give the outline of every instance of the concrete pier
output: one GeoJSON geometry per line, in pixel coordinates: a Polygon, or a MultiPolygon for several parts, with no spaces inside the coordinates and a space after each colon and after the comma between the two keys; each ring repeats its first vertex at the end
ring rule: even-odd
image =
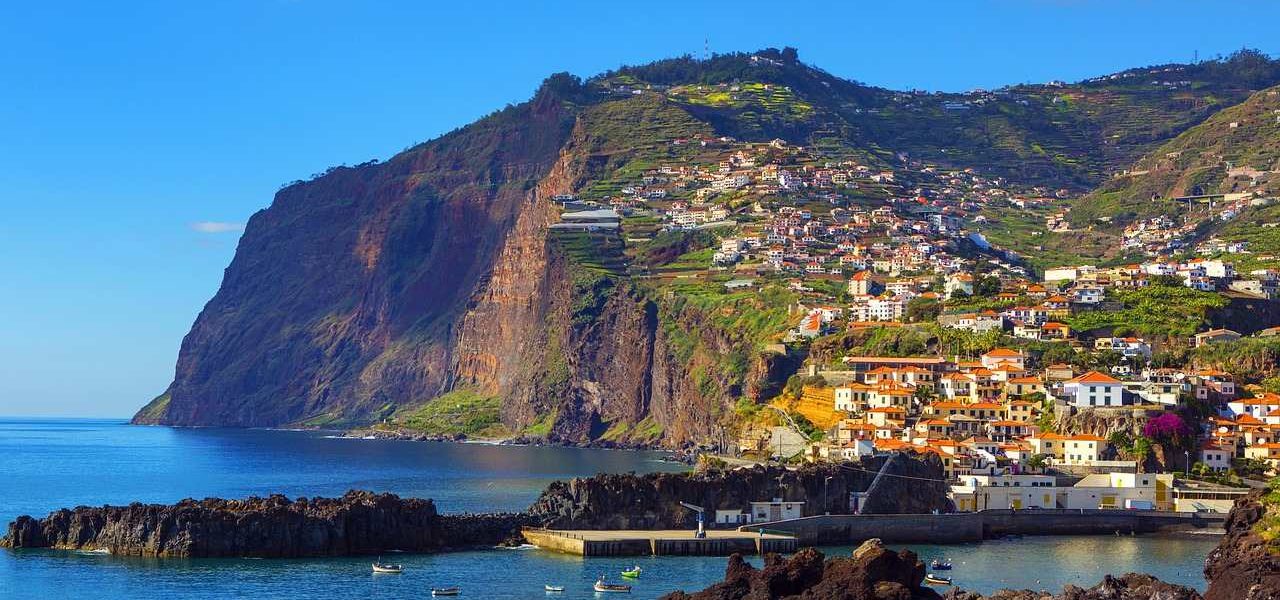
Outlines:
{"type": "Polygon", "coordinates": [[[763,527],[771,531],[793,535],[805,544],[851,544],[874,538],[896,543],[957,543],[974,542],[1011,535],[1101,535],[1184,532],[1188,531],[1221,529],[1226,517],[1225,513],[1187,513],[1129,510],[1076,510],[1048,509],[1044,510],[989,510],[977,512],[940,514],[860,515],[823,515],[747,526],[742,529],[763,527]]]}
{"type": "Polygon", "coordinates": [[[733,530],[708,530],[706,538],[696,538],[689,530],[660,530],[650,531],[628,530],[558,530],[527,528],[522,533],[530,543],[542,549],[583,556],[627,556],[650,555],[727,556],[734,553],[759,554],[768,552],[789,553],[798,550],[798,538],[786,534],[749,532],[733,530]]]}

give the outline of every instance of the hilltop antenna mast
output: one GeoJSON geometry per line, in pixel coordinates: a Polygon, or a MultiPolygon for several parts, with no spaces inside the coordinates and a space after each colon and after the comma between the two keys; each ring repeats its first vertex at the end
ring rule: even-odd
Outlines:
{"type": "Polygon", "coordinates": [[[709,60],[710,55],[709,50],[709,38],[704,37],[704,49],[703,60],[709,60]]]}
{"type": "Polygon", "coordinates": [[[1193,53],[1193,59],[1192,64],[1197,64],[1199,63],[1198,54],[1198,49],[1195,49],[1193,53]]]}

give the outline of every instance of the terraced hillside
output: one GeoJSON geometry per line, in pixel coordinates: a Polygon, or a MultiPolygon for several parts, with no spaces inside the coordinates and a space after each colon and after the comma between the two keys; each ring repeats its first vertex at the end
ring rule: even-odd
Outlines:
{"type": "Polygon", "coordinates": [[[1280,192],[1280,88],[1272,88],[1256,93],[1243,103],[1222,110],[1201,124],[1184,132],[1140,160],[1126,172],[1112,179],[1074,205],[1071,216],[1072,223],[1087,224],[1105,218],[1112,226],[1122,226],[1135,219],[1161,214],[1182,215],[1187,212],[1207,213],[1209,205],[1206,198],[1178,201],[1179,197],[1222,195],[1255,191],[1260,197],[1280,192]]]}
{"type": "Polygon", "coordinates": [[[886,90],[843,79],[799,62],[793,50],[726,55],[703,61],[683,58],[623,69],[594,78],[593,83],[613,89],[641,89],[670,86],[668,97],[721,133],[745,139],[779,137],[798,144],[839,145],[854,154],[889,159],[899,154],[945,166],[979,169],[983,172],[1055,188],[1089,191],[1113,173],[1126,168],[1155,147],[1224,108],[1243,101],[1253,92],[1280,82],[1280,63],[1256,52],[1242,51],[1224,60],[1188,65],[1173,64],[1135,69],[1082,82],[1011,86],[997,90],[952,94],[886,90]]]}

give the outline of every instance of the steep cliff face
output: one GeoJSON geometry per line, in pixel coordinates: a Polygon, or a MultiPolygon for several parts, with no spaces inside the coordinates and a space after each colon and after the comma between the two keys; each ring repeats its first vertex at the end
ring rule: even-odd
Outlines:
{"type": "Polygon", "coordinates": [[[541,93],[531,102],[399,155],[385,163],[337,169],[312,181],[281,189],[272,205],[252,217],[219,291],[201,313],[183,342],[167,405],[155,421],[168,424],[249,426],[377,420],[401,405],[434,397],[449,386],[459,317],[483,282],[493,277],[495,261],[516,229],[527,228],[539,200],[534,185],[549,172],[572,125],[573,112],[551,93],[541,93]]]}

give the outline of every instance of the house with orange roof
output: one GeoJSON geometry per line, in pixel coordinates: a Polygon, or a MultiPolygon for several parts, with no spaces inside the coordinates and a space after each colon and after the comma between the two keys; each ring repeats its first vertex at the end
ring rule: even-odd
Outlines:
{"type": "Polygon", "coordinates": [[[974,289],[974,279],[972,275],[968,273],[953,273],[947,277],[944,283],[944,292],[949,300],[957,295],[972,296],[974,289]]]}
{"type": "Polygon", "coordinates": [[[1274,473],[1280,465],[1280,443],[1271,442],[1248,445],[1244,451],[1245,458],[1259,460],[1267,462],[1274,473]]]}
{"type": "Polygon", "coordinates": [[[982,366],[988,369],[992,369],[1004,363],[1008,363],[1020,369],[1025,369],[1026,355],[1020,350],[1014,350],[1006,348],[996,348],[982,355],[981,360],[982,366]]]}
{"type": "Polygon", "coordinates": [[[1213,370],[1202,370],[1192,374],[1190,378],[1193,393],[1198,399],[1205,400],[1228,401],[1238,396],[1234,379],[1229,373],[1213,370]]]}
{"type": "Polygon", "coordinates": [[[993,380],[1001,382],[1006,382],[1010,379],[1024,376],[1026,372],[1024,368],[1020,368],[1008,363],[1006,363],[989,370],[991,371],[993,380]]]}
{"type": "Polygon", "coordinates": [[[1035,402],[1020,400],[1011,400],[1005,403],[1005,418],[1009,420],[1028,422],[1033,421],[1040,407],[1039,403],[1035,402]]]}
{"type": "Polygon", "coordinates": [[[1270,413],[1280,408],[1280,395],[1268,392],[1264,392],[1252,398],[1239,398],[1227,402],[1227,409],[1237,417],[1237,423],[1241,415],[1249,415],[1260,423],[1270,413]]]}
{"type": "Polygon", "coordinates": [[[1004,383],[1004,391],[1006,395],[1018,397],[1036,393],[1044,393],[1044,388],[1043,384],[1039,378],[1026,376],[1007,379],[1004,383]]]}
{"type": "Polygon", "coordinates": [[[1075,377],[1074,367],[1069,364],[1061,363],[1056,363],[1044,368],[1044,376],[1047,381],[1066,381],[1075,377]]]}
{"type": "Polygon", "coordinates": [[[883,407],[871,408],[866,411],[865,416],[866,422],[870,423],[878,427],[886,427],[890,425],[901,427],[906,417],[906,411],[899,407],[892,406],[888,407],[883,407]]]}
{"type": "Polygon", "coordinates": [[[1028,423],[1020,421],[1002,419],[989,422],[987,425],[991,436],[996,439],[1007,440],[1024,437],[1030,434],[1032,430],[1032,426],[1028,423]]]}
{"type": "Polygon", "coordinates": [[[1108,445],[1107,439],[1101,437],[1088,435],[1076,435],[1072,436],[1064,436],[1062,440],[1062,462],[1068,465],[1093,465],[1102,460],[1102,456],[1108,445]]]}
{"type": "Polygon", "coordinates": [[[977,383],[974,377],[970,375],[961,373],[952,373],[942,376],[939,380],[939,386],[938,390],[943,397],[954,400],[964,400],[968,401],[977,399],[977,383]]]}
{"type": "Polygon", "coordinates": [[[873,386],[853,382],[833,387],[834,410],[850,413],[863,411],[867,406],[867,399],[873,386]]]}
{"type": "Polygon", "coordinates": [[[913,446],[909,443],[899,439],[887,438],[877,438],[874,443],[875,447],[877,451],[889,452],[913,448],[913,446]]]}
{"type": "Polygon", "coordinates": [[[1097,371],[1090,371],[1063,383],[1063,392],[1072,406],[1083,408],[1098,407],[1109,407],[1122,406],[1126,404],[1123,383],[1117,379],[1097,371]]]}
{"type": "Polygon", "coordinates": [[[1040,328],[1042,340],[1056,340],[1058,341],[1071,339],[1072,333],[1070,326],[1064,323],[1053,321],[1044,323],[1040,328]]]}
{"type": "Polygon", "coordinates": [[[877,427],[872,424],[860,421],[848,419],[844,419],[837,423],[835,441],[838,443],[845,443],[860,439],[874,439],[877,427]]]}
{"type": "Polygon", "coordinates": [[[1086,466],[1095,464],[1108,447],[1107,441],[1103,438],[1097,436],[1083,435],[1075,435],[1071,436],[1052,433],[1040,433],[1025,438],[1031,446],[1034,454],[1042,454],[1053,457],[1055,464],[1079,465],[1086,466]]]}
{"type": "Polygon", "coordinates": [[[1215,440],[1211,438],[1203,441],[1200,446],[1197,460],[1205,465],[1214,471],[1221,472],[1228,471],[1231,467],[1231,459],[1234,454],[1222,446],[1215,440]]]}
{"type": "Polygon", "coordinates": [[[915,428],[917,435],[922,436],[928,439],[940,439],[947,438],[952,434],[953,426],[951,422],[946,419],[935,418],[933,419],[921,419],[916,423],[915,428]]]}
{"type": "Polygon", "coordinates": [[[915,394],[915,389],[890,380],[874,386],[869,393],[867,399],[868,406],[872,408],[889,407],[898,407],[908,411],[912,408],[915,394]]]}
{"type": "Polygon", "coordinates": [[[1246,447],[1251,446],[1280,442],[1277,430],[1270,426],[1263,425],[1261,426],[1249,427],[1242,429],[1240,437],[1246,447]]]}

